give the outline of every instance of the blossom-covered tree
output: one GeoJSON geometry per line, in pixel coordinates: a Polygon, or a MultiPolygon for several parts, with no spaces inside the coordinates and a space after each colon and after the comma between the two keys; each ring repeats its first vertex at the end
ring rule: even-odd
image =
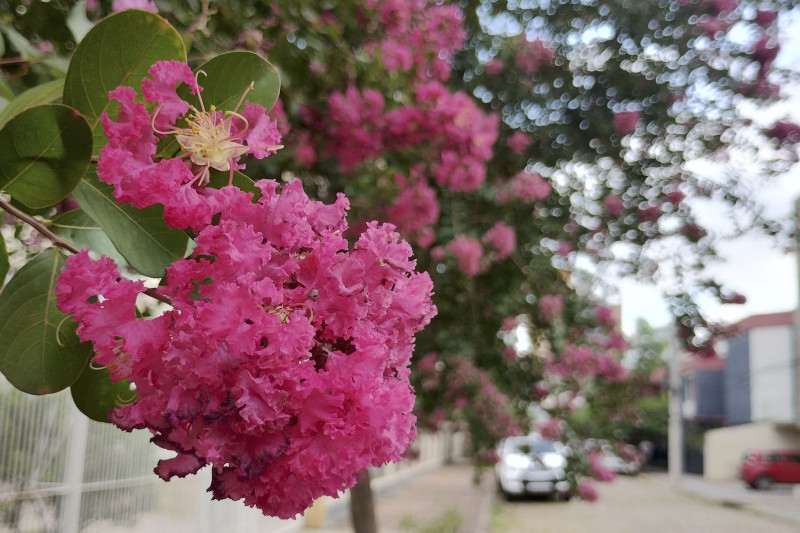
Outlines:
{"type": "MultiPolygon", "coordinates": [[[[514,418],[538,404],[554,415],[540,426],[547,432],[564,431],[557,415],[630,387],[620,360],[625,348],[602,281],[579,266],[672,281],[667,294],[688,349],[711,354],[717,327],[707,322],[695,301],[702,292],[735,304],[742,296],[704,277],[701,267],[714,256],[714,237],[697,221],[696,201],[711,198],[729,204],[744,226],[784,236],[787,224],[761,218],[749,191],[794,163],[798,128],[788,119],[761,124],[750,110],[771,104],[790,75],[774,66],[780,45],[778,12],[791,2],[701,0],[516,2],[405,0],[328,2],[247,0],[226,6],[172,0],[140,7],[155,8],[181,32],[193,59],[237,48],[268,59],[281,74],[281,94],[268,119],[246,102],[265,102],[265,82],[246,80],[235,95],[221,80],[241,78],[213,59],[189,72],[157,67],[141,88],[131,81],[111,95],[123,111],[106,115],[78,107],[83,97],[74,76],[67,74],[63,99],[92,119],[99,181],[114,185],[112,198],[157,212],[173,229],[172,251],[155,268],[145,261],[154,253],[132,253],[111,230],[112,242],[134,269],[167,280],[156,290],[190,320],[212,311],[221,293],[244,305],[230,316],[253,328],[241,314],[267,284],[270,303],[259,302],[264,320],[304,326],[308,367],[328,364],[328,353],[363,354],[368,369],[371,352],[359,344],[385,333],[385,307],[406,319],[396,357],[385,351],[385,378],[404,380],[410,337],[432,314],[425,275],[412,273],[410,241],[418,269],[431,277],[438,316],[415,339],[416,413],[430,426],[448,417],[468,423],[477,455],[489,458],[488,448],[515,424],[525,432],[528,421],[514,418]],[[257,278],[232,277],[219,287],[218,254],[256,265],[257,278]],[[249,175],[285,183],[281,188],[248,182],[239,171],[244,164],[249,175]],[[347,329],[354,316],[369,323],[368,333],[347,329]],[[257,221],[274,209],[286,214],[281,223],[257,221]],[[319,292],[302,294],[310,277],[320,284],[319,292]],[[351,224],[342,224],[346,194],[351,224]],[[322,286],[341,291],[337,297],[326,298],[322,286]],[[197,246],[186,256],[186,234],[197,246]],[[377,278],[355,275],[373,269],[377,278]]],[[[5,68],[10,94],[29,86],[60,83],[45,43],[52,40],[52,54],[67,55],[74,43],[59,6],[39,6],[14,20],[15,31],[31,39],[21,61],[5,68]]],[[[184,471],[202,463],[227,464],[213,444],[184,449],[169,403],[154,392],[151,406],[129,407],[123,413],[150,412],[164,444],[182,453],[184,471]]],[[[246,454],[237,474],[273,475],[264,462],[283,464],[295,451],[275,432],[301,431],[284,411],[274,410],[273,441],[258,461],[246,454]]],[[[91,298],[73,302],[71,314],[107,308],[104,291],[122,282],[107,263],[91,298]]],[[[264,383],[237,370],[230,375],[231,401],[263,391],[264,383]]],[[[222,415],[227,397],[197,382],[207,396],[187,417],[222,415]]],[[[155,317],[163,343],[137,352],[168,351],[186,324],[155,317]]],[[[214,489],[256,503],[264,493],[219,480],[214,489]]],[[[97,224],[103,211],[91,208],[91,191],[81,184],[73,196],[97,224]]],[[[627,407],[616,400],[600,413],[612,419],[627,407]]],[[[263,424],[262,413],[241,412],[242,424],[263,424]]],[[[92,63],[85,40],[72,60],[92,63]]],[[[112,328],[106,357],[121,351],[112,328]]],[[[271,342],[240,351],[285,350],[271,342]]],[[[575,489],[589,500],[597,493],[585,483],[575,489]]],[[[92,6],[90,16],[105,16],[108,5],[92,6]]],[[[301,352],[297,343],[288,342],[285,355],[301,352]]]]}

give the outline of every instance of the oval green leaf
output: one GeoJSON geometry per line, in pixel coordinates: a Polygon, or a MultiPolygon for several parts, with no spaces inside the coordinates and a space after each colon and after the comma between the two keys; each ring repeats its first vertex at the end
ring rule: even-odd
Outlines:
{"type": "Polygon", "coordinates": [[[5,108],[0,113],[0,127],[3,127],[10,119],[24,111],[33,107],[54,102],[62,98],[64,83],[64,79],[63,78],[47,82],[27,90],[11,100],[5,108]]]}
{"type": "Polygon", "coordinates": [[[108,93],[119,86],[128,86],[140,92],[141,82],[153,64],[161,60],[173,60],[186,61],[186,51],[179,33],[164,19],[154,13],[138,10],[125,10],[102,20],[88,32],[75,51],[66,77],[64,89],[64,103],[76,108],[86,116],[94,133],[94,149],[96,154],[105,143],[99,117],[109,109],[108,93]]]}
{"type": "Polygon", "coordinates": [[[90,419],[100,422],[109,422],[108,415],[109,410],[119,407],[135,398],[135,393],[131,390],[129,382],[124,380],[114,383],[111,378],[108,367],[96,368],[89,364],[82,375],[71,387],[71,394],[76,407],[90,419]]]}
{"type": "Polygon", "coordinates": [[[87,248],[99,255],[104,255],[110,257],[120,266],[127,263],[102,228],[84,210],[77,209],[65,213],[52,220],[49,228],[56,234],[79,248],[87,248]]]}
{"type": "MultiPolygon", "coordinates": [[[[198,67],[195,72],[203,72],[207,75],[199,77],[199,84],[203,89],[201,95],[206,108],[213,104],[220,110],[233,111],[252,82],[254,88],[247,93],[246,101],[260,105],[268,111],[273,107],[278,98],[280,90],[280,78],[277,68],[258,54],[247,51],[232,51],[217,56],[198,67]]],[[[180,95],[199,109],[199,101],[196,96],[190,95],[189,87],[183,85],[179,91],[180,95]]]]}
{"type": "Polygon", "coordinates": [[[53,205],[68,196],[78,183],[90,164],[92,147],[92,134],[87,122],[75,109],[59,104],[51,104],[27,109],[10,120],[0,131],[0,189],[7,191],[13,198],[32,208],[43,208],[53,205]]]}
{"type": "Polygon", "coordinates": [[[56,307],[54,290],[57,278],[64,264],[64,259],[58,251],[51,248],[36,257],[17,272],[0,294],[0,370],[12,385],[24,392],[38,395],[56,392],[69,386],[76,381],[83,371],[91,355],[91,344],[81,344],[75,332],[77,325],[56,307]]]}
{"type": "Polygon", "coordinates": [[[166,227],[163,215],[163,206],[157,205],[142,209],[137,209],[128,204],[119,204],[114,197],[112,186],[99,181],[95,173],[89,171],[74,192],[74,197],[81,207],[102,229],[129,265],[142,274],[150,277],[161,278],[166,267],[185,255],[188,245],[188,237],[184,232],[166,227]]]}

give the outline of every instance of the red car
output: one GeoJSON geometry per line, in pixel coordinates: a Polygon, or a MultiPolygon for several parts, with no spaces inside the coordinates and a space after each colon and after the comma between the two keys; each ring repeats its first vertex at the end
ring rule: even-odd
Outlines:
{"type": "Polygon", "coordinates": [[[747,452],[741,467],[742,478],[748,486],[757,489],[768,489],[775,483],[800,483],[800,450],[784,449],[777,449],[773,450],[752,450],[747,452]]]}

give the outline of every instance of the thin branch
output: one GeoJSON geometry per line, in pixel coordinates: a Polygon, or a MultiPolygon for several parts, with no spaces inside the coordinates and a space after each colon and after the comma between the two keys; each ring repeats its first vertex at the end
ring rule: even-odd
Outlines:
{"type": "MultiPolygon", "coordinates": [[[[81,250],[71,243],[63,239],[49,229],[45,223],[22,211],[4,200],[0,197],[0,208],[32,227],[41,234],[47,238],[57,247],[75,254],[79,253],[81,250]]],[[[143,293],[149,296],[168,305],[172,304],[171,299],[167,296],[161,294],[153,288],[147,288],[143,293]]]]}
{"type": "Polygon", "coordinates": [[[0,59],[0,66],[4,65],[8,65],[25,64],[30,63],[30,59],[19,57],[14,57],[10,58],[6,58],[0,59]]]}
{"type": "Polygon", "coordinates": [[[34,228],[41,234],[46,237],[57,247],[68,251],[74,254],[80,253],[80,249],[60,237],[54,233],[42,222],[38,220],[5,201],[0,198],[0,209],[4,210],[34,228]]]}
{"type": "Polygon", "coordinates": [[[201,12],[197,19],[187,30],[187,35],[192,35],[194,32],[199,31],[207,36],[210,33],[207,27],[208,19],[217,12],[216,8],[211,9],[210,4],[210,0],[202,0],[201,5],[201,12]]]}

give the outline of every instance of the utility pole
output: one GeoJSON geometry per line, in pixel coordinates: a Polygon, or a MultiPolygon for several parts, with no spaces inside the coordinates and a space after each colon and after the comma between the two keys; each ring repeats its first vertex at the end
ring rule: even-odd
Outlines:
{"type": "MultiPolygon", "coordinates": [[[[796,427],[800,428],[800,303],[795,308],[793,314],[794,330],[793,363],[794,379],[792,384],[793,402],[793,408],[792,410],[794,423],[796,427]]],[[[795,236],[794,251],[797,264],[796,268],[796,272],[798,283],[798,291],[800,291],[800,196],[795,201],[795,236]]]]}
{"type": "Polygon", "coordinates": [[[683,442],[682,395],[682,383],[680,370],[681,354],[677,347],[676,336],[674,332],[670,337],[669,352],[669,413],[668,436],[668,474],[670,482],[674,485],[679,484],[683,471],[683,459],[684,451],[683,442]]]}

